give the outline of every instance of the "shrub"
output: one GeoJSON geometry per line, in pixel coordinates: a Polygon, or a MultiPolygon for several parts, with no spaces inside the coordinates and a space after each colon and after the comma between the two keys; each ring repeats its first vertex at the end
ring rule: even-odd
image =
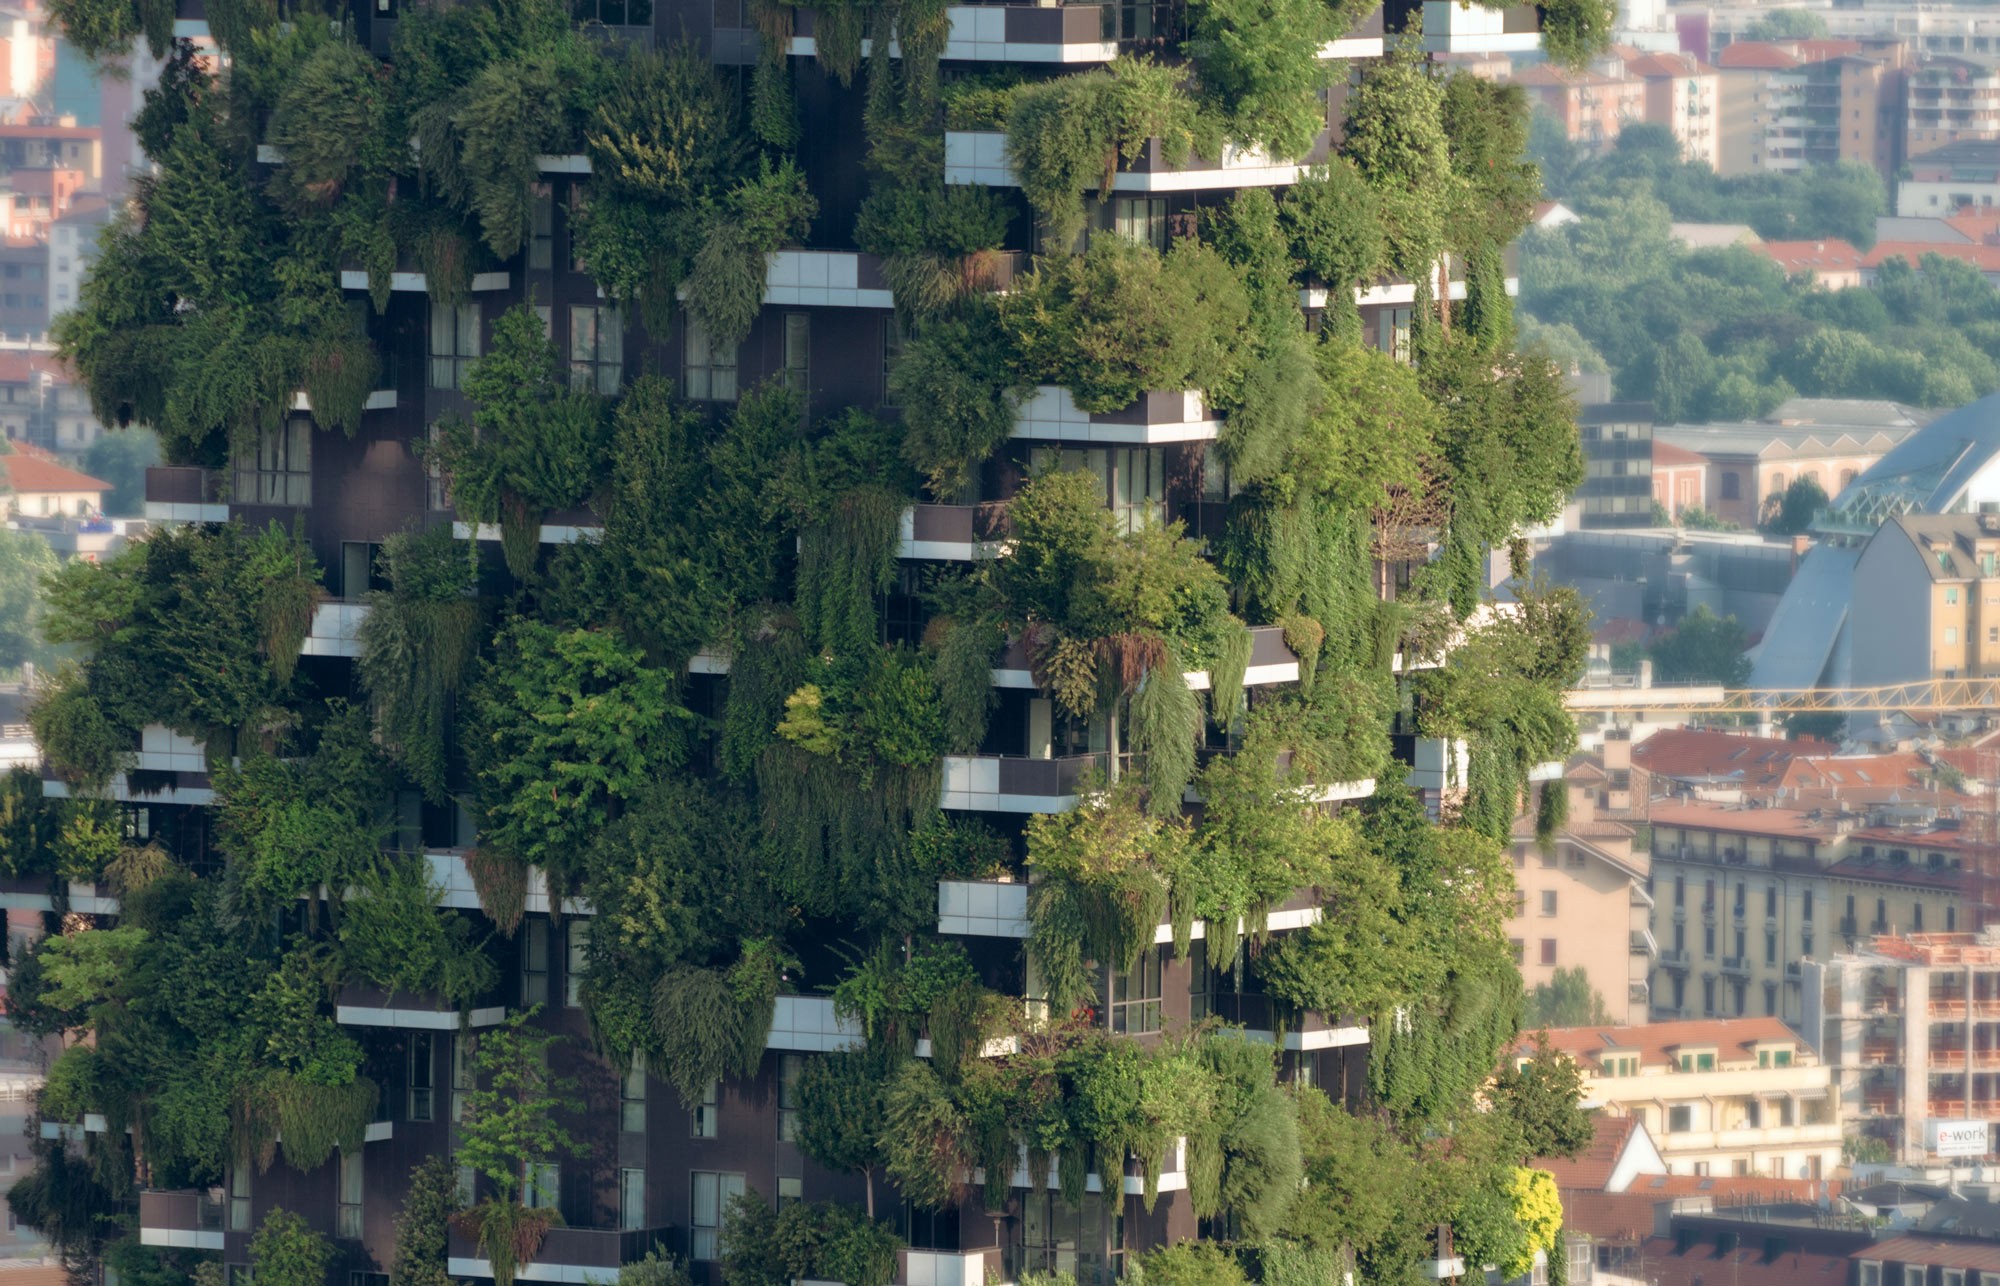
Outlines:
{"type": "Polygon", "coordinates": [[[891,400],[904,410],[903,452],[906,459],[924,476],[933,496],[949,501],[972,485],[980,465],[1010,436],[1019,413],[1020,383],[1007,361],[1009,341],[993,305],[977,299],[959,311],[923,322],[888,377],[891,400]]]}
{"type": "Polygon", "coordinates": [[[1058,384],[1069,390],[1080,409],[1102,413],[1126,407],[1147,391],[1199,388],[1213,396],[1233,393],[1241,378],[1240,340],[1248,320],[1248,297],[1235,273],[1210,250],[1183,242],[1165,257],[1118,237],[1097,238],[1084,256],[1045,260],[1001,302],[1001,322],[1015,349],[1016,369],[1026,382],[1058,384]]]}

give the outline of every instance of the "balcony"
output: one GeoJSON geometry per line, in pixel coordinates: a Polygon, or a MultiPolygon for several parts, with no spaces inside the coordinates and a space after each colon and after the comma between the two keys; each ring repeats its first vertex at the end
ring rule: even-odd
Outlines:
{"type": "Polygon", "coordinates": [[[1011,813],[1050,813],[1066,811],[1077,803],[1081,782],[1094,775],[1102,775],[1108,767],[1106,755],[1082,754],[1035,759],[1011,756],[944,756],[940,807],[957,810],[1011,813]]]}
{"type": "Polygon", "coordinates": [[[1026,883],[991,880],[940,880],[938,887],[938,933],[944,934],[1023,939],[1029,934],[1026,883]]]}
{"type": "Polygon", "coordinates": [[[190,467],[154,466],[146,468],[144,484],[144,516],[149,520],[163,522],[227,522],[230,515],[224,496],[222,471],[190,467]]]}
{"type": "MultiPolygon", "coordinates": [[[[1282,627],[1274,626],[1251,627],[1252,650],[1244,676],[1245,687],[1294,682],[1299,679],[1299,660],[1284,642],[1282,627]]],[[[992,680],[995,687],[1032,691],[1038,687],[1024,641],[1016,638],[1010,641],[999,662],[992,670],[992,680]]],[[[1189,687],[1205,692],[1212,685],[1208,671],[1186,671],[1183,675],[1189,687]]]]}
{"type": "MultiPolygon", "coordinates": [[[[1480,4],[1449,0],[1421,0],[1422,47],[1426,53],[1475,54],[1508,54],[1537,52],[1541,46],[1539,17],[1536,5],[1518,5],[1502,10],[1489,9],[1480,4]]],[[[1384,6],[1384,30],[1391,36],[1402,33],[1419,9],[1419,0],[1389,0],[1384,6]]]]}
{"type": "MultiPolygon", "coordinates": [[[[950,28],[942,58],[952,61],[964,61],[1080,65],[1108,62],[1117,56],[1119,45],[1113,37],[1117,11],[1109,5],[1064,3],[1047,5],[974,4],[949,6],[946,10],[950,28]]],[[[816,56],[817,11],[802,8],[794,13],[794,33],[787,50],[794,56],[816,56]]],[[[901,57],[900,42],[894,42],[891,56],[901,57]]],[[[872,40],[863,40],[863,53],[872,52],[872,40]]]]}
{"type": "Polygon", "coordinates": [[[999,1281],[999,1250],[943,1251],[903,1248],[898,1250],[898,1267],[894,1286],[986,1286],[989,1254],[993,1257],[995,1277],[999,1281]]]}
{"type": "Polygon", "coordinates": [[[966,561],[993,556],[1004,533],[1005,521],[1005,502],[987,502],[974,505],[917,504],[905,510],[900,521],[899,534],[900,542],[899,557],[920,560],[966,561]]]}
{"type": "Polygon", "coordinates": [[[0,910],[16,909],[46,913],[58,910],[56,893],[60,887],[66,892],[65,909],[79,913],[99,915],[118,915],[121,903],[106,884],[70,882],[59,886],[53,875],[24,875],[0,878],[0,910]]]}
{"type": "Polygon", "coordinates": [[[224,1247],[224,1208],[220,1189],[201,1190],[147,1190],[140,1193],[139,1231],[141,1244],[174,1249],[221,1251],[224,1247]]]}
{"type": "MultiPolygon", "coordinates": [[[[1167,160],[1156,138],[1134,162],[1122,162],[1113,176],[1111,191],[1121,193],[1159,193],[1288,186],[1296,182],[1309,166],[1274,158],[1257,150],[1225,144],[1215,159],[1190,156],[1178,166],[1167,160]]],[[[1018,187],[1006,150],[1006,135],[999,131],[948,131],[945,136],[945,182],[949,184],[977,184],[995,187],[1018,187]]]]}
{"type": "Polygon", "coordinates": [[[316,609],[310,628],[300,650],[301,656],[317,656],[358,657],[361,649],[359,631],[370,607],[365,603],[330,599],[321,602],[316,609]]]}
{"type": "Polygon", "coordinates": [[[1011,436],[1020,439],[1069,443],[1084,446],[1137,446],[1215,440],[1221,423],[1197,390],[1148,392],[1128,407],[1105,413],[1088,413],[1077,407],[1068,390],[1054,386],[1042,386],[1022,403],[1011,436]]]}
{"type": "Polygon", "coordinates": [[[1659,963],[1662,967],[1672,971],[1686,973],[1690,966],[1689,952],[1684,949],[1663,949],[1659,955],[1659,963]]]}
{"type": "MultiPolygon", "coordinates": [[[[511,285],[511,275],[505,271],[492,271],[471,274],[468,289],[476,293],[506,291],[511,285]]],[[[391,292],[428,294],[428,282],[425,273],[412,271],[393,271],[390,277],[391,292]]],[[[342,290],[365,292],[370,289],[370,276],[367,270],[359,268],[342,268],[339,273],[339,284],[342,290]]]]}
{"type": "MultiPolygon", "coordinates": [[[[563,1283],[575,1286],[615,1280],[621,1265],[644,1258],[648,1251],[664,1243],[670,1229],[624,1230],[558,1226],[549,1229],[533,1261],[521,1264],[515,1274],[520,1280],[563,1283]]],[[[492,1267],[470,1239],[454,1229],[449,1235],[447,1271],[453,1277],[492,1277],[492,1267]]]]}
{"type": "Polygon", "coordinates": [[[773,1019],[766,1045],[766,1049],[799,1052],[825,1052],[856,1047],[866,1039],[859,1026],[835,1015],[832,997],[781,995],[775,999],[773,1019]]]}
{"type": "Polygon", "coordinates": [[[856,307],[888,310],[894,304],[877,256],[853,252],[788,249],[774,252],[768,260],[764,301],[767,305],[792,306],[856,307]]]}
{"type": "Polygon", "coordinates": [[[1744,956],[1727,956],[1722,959],[1722,972],[1726,975],[1743,976],[1747,977],[1751,971],[1751,964],[1749,958],[1744,956]]]}
{"type": "Polygon", "coordinates": [[[1859,1055],[1861,1064],[1865,1066],[1890,1066],[1900,1064],[1900,1046],[1894,1041],[1869,1041],[1863,1043],[1859,1055]]]}
{"type": "Polygon", "coordinates": [[[412,1030],[455,1031],[463,1026],[477,1028],[497,1025],[505,1019],[506,1007],[498,1005],[474,1007],[463,1011],[435,993],[396,992],[370,984],[350,983],[342,986],[336,996],[336,1021],[344,1025],[412,1030]]]}
{"type": "Polygon", "coordinates": [[[1382,57],[1385,48],[1383,7],[1377,6],[1340,37],[1324,44],[1320,52],[1321,59],[1370,59],[1382,57]]]}

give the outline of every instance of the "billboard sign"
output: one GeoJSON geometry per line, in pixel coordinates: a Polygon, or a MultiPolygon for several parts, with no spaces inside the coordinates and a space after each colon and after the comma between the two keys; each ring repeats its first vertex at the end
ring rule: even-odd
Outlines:
{"type": "Polygon", "coordinates": [[[1945,1158],[1984,1156],[1991,1152],[1990,1125],[1987,1121],[1939,1120],[1934,1119],[1926,1122],[1927,1148],[1934,1155],[1945,1158]]]}

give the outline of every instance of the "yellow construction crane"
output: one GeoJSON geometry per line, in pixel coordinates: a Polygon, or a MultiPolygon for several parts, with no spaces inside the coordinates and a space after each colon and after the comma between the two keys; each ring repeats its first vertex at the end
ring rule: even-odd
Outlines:
{"type": "Polygon", "coordinates": [[[1869,713],[1932,713],[2000,711],[2000,677],[1957,679],[1938,679],[1875,687],[1780,689],[1732,689],[1717,685],[1649,687],[1595,687],[1572,690],[1567,697],[1568,708],[1575,714],[1634,714],[1684,712],[1710,714],[1869,713]]]}

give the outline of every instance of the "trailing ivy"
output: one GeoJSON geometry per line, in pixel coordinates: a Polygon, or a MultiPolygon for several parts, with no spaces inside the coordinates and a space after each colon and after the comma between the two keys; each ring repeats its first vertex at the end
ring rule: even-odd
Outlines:
{"type": "Polygon", "coordinates": [[[448,730],[457,694],[469,675],[480,641],[481,612],[475,597],[475,569],[445,528],[418,535],[398,533],[384,541],[380,558],[390,588],[369,595],[370,610],[361,627],[358,672],[368,693],[385,746],[431,804],[447,803],[452,753],[448,730]]]}

